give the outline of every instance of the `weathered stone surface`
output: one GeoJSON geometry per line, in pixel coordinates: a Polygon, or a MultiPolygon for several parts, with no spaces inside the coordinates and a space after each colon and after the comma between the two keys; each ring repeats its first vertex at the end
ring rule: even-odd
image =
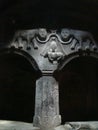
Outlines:
{"type": "Polygon", "coordinates": [[[36,88],[35,103],[35,107],[34,126],[38,127],[42,130],[51,130],[55,129],[60,130],[58,129],[65,130],[63,129],[68,130],[75,129],[77,130],[81,128],[81,130],[87,127],[87,128],[91,129],[95,128],[92,126],[97,126],[96,124],[94,125],[87,123],[81,123],[81,125],[79,125],[80,123],[74,124],[76,123],[68,123],[63,126],[59,126],[61,122],[61,119],[59,113],[59,92],[58,88],[59,86],[57,80],[55,79],[53,75],[55,70],[59,70],[61,69],[65,66],[65,62],[69,61],[75,57],[84,56],[90,56],[97,57],[98,59],[98,46],[93,37],[89,32],[77,30],[69,29],[63,28],[65,29],[57,30],[48,30],[44,29],[40,28],[42,29],[37,29],[20,31],[16,32],[16,33],[11,43],[8,44],[2,47],[1,50],[6,48],[5,53],[13,53],[21,55],[25,57],[29,60],[32,65],[34,69],[39,70],[41,73],[40,77],[36,82],[36,88]]]}
{"type": "Polygon", "coordinates": [[[66,125],[62,125],[55,128],[55,130],[98,130],[98,122],[96,121],[91,121],[87,122],[68,122],[64,124],[66,125]]]}
{"type": "Polygon", "coordinates": [[[37,80],[36,87],[36,98],[35,111],[34,122],[33,122],[35,126],[43,127],[42,128],[42,129],[46,129],[58,126],[59,124],[60,126],[61,120],[59,113],[58,98],[58,84],[54,77],[47,75],[49,76],[44,76],[37,80]]]}
{"type": "Polygon", "coordinates": [[[33,124],[32,123],[28,123],[15,121],[1,120],[0,121],[0,130],[41,130],[37,127],[33,127],[33,124]]]}
{"type": "Polygon", "coordinates": [[[8,47],[11,48],[18,50],[23,51],[29,54],[36,62],[41,71],[46,70],[51,70],[53,71],[57,69],[58,64],[62,62],[67,57],[76,53],[80,53],[84,56],[89,54],[93,52],[95,53],[98,52],[98,46],[95,41],[91,33],[84,31],[69,29],[67,29],[65,28],[60,31],[56,30],[49,30],[49,31],[43,28],[38,29],[28,30],[20,31],[16,32],[16,33],[12,41],[9,45],[8,47]]]}
{"type": "MultiPolygon", "coordinates": [[[[73,128],[71,129],[80,130],[98,130],[98,122],[96,121],[90,121],[88,122],[71,122],[67,123],[73,128]]],[[[65,126],[66,128],[66,123],[65,126]]]]}

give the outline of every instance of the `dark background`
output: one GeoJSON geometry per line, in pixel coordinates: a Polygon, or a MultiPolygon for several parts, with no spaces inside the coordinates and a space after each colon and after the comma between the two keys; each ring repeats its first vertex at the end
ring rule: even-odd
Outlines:
{"type": "MultiPolygon", "coordinates": [[[[90,31],[94,36],[97,41],[98,39],[97,37],[98,33],[98,1],[96,0],[38,0],[0,0],[0,44],[5,44],[11,41],[16,30],[25,29],[30,29],[43,27],[51,29],[70,28],[90,31]]],[[[87,58],[88,59],[82,59],[80,58],[68,64],[61,73],[61,77],[59,77],[60,87],[60,111],[62,116],[63,124],[65,121],[82,120],[98,120],[98,112],[97,114],[98,102],[97,104],[98,98],[97,94],[98,90],[98,82],[97,84],[98,71],[97,67],[98,65],[98,61],[87,58]]],[[[34,112],[35,92],[35,86],[36,72],[24,58],[16,55],[4,55],[0,57],[0,119],[16,120],[21,121],[32,122],[34,112]]]]}
{"type": "Polygon", "coordinates": [[[63,27],[77,29],[88,30],[92,32],[97,38],[98,29],[98,25],[97,27],[98,21],[98,1],[96,0],[26,0],[28,1],[20,0],[0,0],[0,29],[1,33],[0,38],[1,41],[9,41],[9,39],[11,39],[13,35],[13,32],[18,29],[27,29],[43,27],[55,29],[60,28],[65,28],[63,27]]]}
{"type": "Polygon", "coordinates": [[[62,118],[62,122],[63,124],[68,121],[98,121],[98,61],[96,58],[88,57],[80,57],[74,59],[65,66],[62,70],[58,76],[59,85],[60,103],[59,101],[60,107],[60,111],[62,118]]]}

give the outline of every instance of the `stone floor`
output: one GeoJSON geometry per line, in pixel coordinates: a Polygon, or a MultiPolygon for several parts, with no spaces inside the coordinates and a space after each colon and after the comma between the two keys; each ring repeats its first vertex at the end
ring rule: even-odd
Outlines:
{"type": "MultiPolygon", "coordinates": [[[[98,122],[94,121],[92,122],[68,122],[64,124],[66,125],[61,125],[53,129],[52,129],[51,128],[46,130],[50,130],[98,130],[98,122]]],[[[39,129],[41,128],[33,127],[33,124],[32,123],[28,123],[15,121],[1,120],[0,121],[0,130],[41,130],[39,129]]],[[[44,130],[44,129],[40,129],[42,130],[44,130]]]]}
{"type": "Polygon", "coordinates": [[[57,130],[98,130],[98,122],[94,121],[90,122],[91,121],[87,122],[71,122],[65,123],[65,125],[58,126],[58,127],[54,129],[57,130]]]}
{"type": "Polygon", "coordinates": [[[39,130],[39,128],[33,127],[33,124],[31,123],[27,123],[15,121],[14,121],[0,120],[0,130],[39,130]]]}

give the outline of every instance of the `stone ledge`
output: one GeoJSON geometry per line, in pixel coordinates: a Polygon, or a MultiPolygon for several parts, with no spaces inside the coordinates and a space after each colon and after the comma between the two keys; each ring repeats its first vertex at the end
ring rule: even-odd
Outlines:
{"type": "Polygon", "coordinates": [[[55,128],[55,130],[98,130],[98,122],[96,121],[91,121],[87,122],[69,122],[64,124],[66,125],[62,125],[55,128]]]}

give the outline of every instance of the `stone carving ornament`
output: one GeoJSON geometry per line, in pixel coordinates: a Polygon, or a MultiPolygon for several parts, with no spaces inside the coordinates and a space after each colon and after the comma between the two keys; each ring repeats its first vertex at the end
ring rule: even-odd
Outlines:
{"type": "Polygon", "coordinates": [[[98,48],[97,47],[95,40],[94,40],[92,35],[88,32],[77,30],[67,29],[63,29],[59,31],[58,30],[54,30],[38,29],[34,29],[32,30],[19,31],[17,32],[16,33],[13,39],[11,46],[15,46],[13,47],[25,50],[32,50],[30,49],[38,50],[42,50],[41,55],[42,56],[47,57],[53,64],[53,61],[58,61],[67,55],[73,52],[79,51],[81,50],[86,51],[88,50],[93,51],[97,51],[98,48]]]}
{"type": "MultiPolygon", "coordinates": [[[[73,123],[75,122],[67,123],[64,125],[60,126],[61,122],[61,117],[59,113],[59,86],[58,82],[55,78],[54,75],[54,71],[58,69],[58,65],[63,67],[65,65],[66,59],[70,60],[70,59],[74,57],[74,55],[78,57],[81,55],[84,56],[94,56],[98,55],[98,46],[93,37],[89,32],[77,30],[69,29],[63,28],[65,29],[57,30],[52,30],[42,28],[40,29],[24,30],[16,32],[14,37],[11,43],[7,44],[9,45],[3,47],[9,49],[9,51],[23,55],[25,57],[27,57],[30,62],[30,63],[34,62],[33,67],[37,66],[41,73],[41,75],[39,79],[37,79],[36,84],[35,109],[35,113],[33,121],[34,128],[32,125],[32,129],[37,129],[34,127],[39,127],[40,130],[97,130],[98,128],[98,123],[94,123],[90,122],[82,123],[73,123]]],[[[31,129],[31,124],[30,127],[31,129]]]]}

